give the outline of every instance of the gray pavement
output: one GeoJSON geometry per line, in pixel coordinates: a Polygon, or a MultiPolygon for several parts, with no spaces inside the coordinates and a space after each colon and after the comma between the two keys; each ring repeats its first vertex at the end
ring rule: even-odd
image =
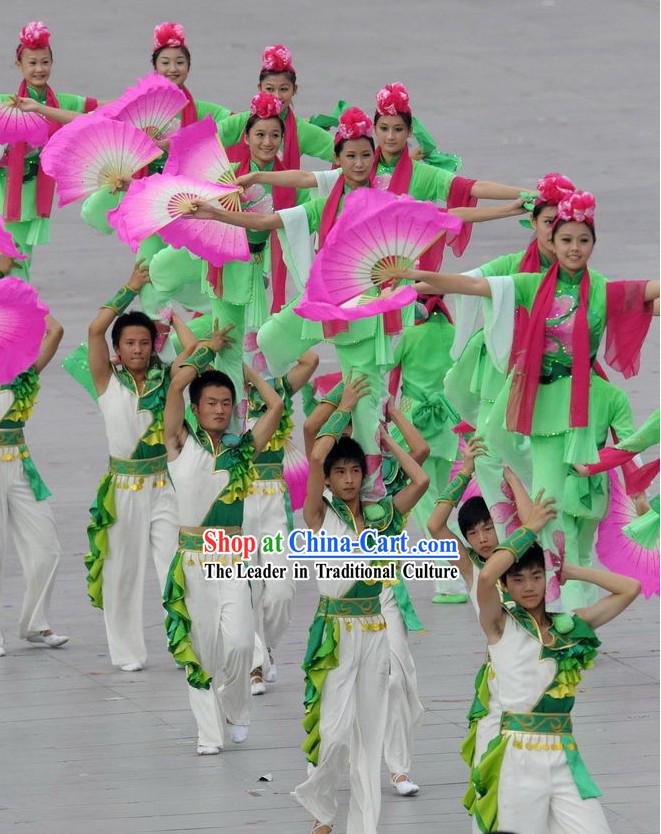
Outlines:
{"type": "MultiPolygon", "coordinates": [[[[17,83],[11,64],[15,33],[27,19],[44,19],[53,30],[55,89],[112,98],[147,68],[153,25],[166,18],[184,21],[194,61],[189,85],[195,96],[244,110],[253,91],[263,45],[282,41],[291,47],[299,74],[298,113],[325,112],[341,97],[369,109],[381,84],[400,79],[410,88],[414,110],[438,138],[442,148],[463,154],[466,175],[529,185],[549,170],[560,170],[597,195],[599,238],[592,265],[611,277],[649,278],[658,276],[658,5],[644,0],[502,0],[498,3],[469,0],[313,4],[296,2],[237,4],[68,0],[58,3],[5,1],[2,12],[6,42],[2,89],[12,91],[17,83]]],[[[293,623],[278,656],[280,681],[254,702],[254,719],[248,744],[205,760],[194,755],[195,735],[184,680],[166,652],[155,575],[148,576],[145,611],[150,661],[143,674],[123,674],[109,666],[101,613],[87,606],[82,562],[87,512],[107,457],[101,420],[88,396],[55,364],[44,373],[39,405],[27,431],[34,458],[51,489],[64,553],[52,609],[53,626],[72,635],[69,645],[57,652],[29,646],[12,637],[0,665],[1,831],[46,834],[239,831],[306,832],[307,817],[288,794],[303,777],[300,663],[316,594],[311,583],[300,585],[293,623]],[[257,781],[271,772],[272,782],[257,781]]],[[[579,745],[597,784],[614,834],[651,834],[658,831],[659,599],[641,600],[601,634],[605,652],[584,679],[575,712],[579,745]]],[[[418,798],[404,799],[391,795],[384,776],[383,834],[403,834],[417,827],[457,834],[470,830],[461,803],[467,772],[458,755],[474,674],[485,650],[471,610],[431,605],[431,584],[418,582],[411,592],[429,632],[411,637],[426,714],[418,739],[412,775],[423,787],[418,798]]],[[[81,341],[94,308],[128,277],[132,255],[113,238],[100,237],[80,222],[77,205],[56,213],[52,244],[37,251],[33,273],[44,298],[67,329],[58,360],[81,341]]],[[[477,228],[463,268],[523,247],[527,234],[513,221],[477,228]]],[[[639,421],[658,403],[658,321],[645,348],[641,375],[623,383],[639,421]]],[[[22,583],[13,552],[6,568],[0,615],[15,634],[22,583]]],[[[345,786],[337,832],[342,831],[348,793],[345,786]]],[[[322,371],[333,370],[331,353],[323,352],[322,371]]]]}

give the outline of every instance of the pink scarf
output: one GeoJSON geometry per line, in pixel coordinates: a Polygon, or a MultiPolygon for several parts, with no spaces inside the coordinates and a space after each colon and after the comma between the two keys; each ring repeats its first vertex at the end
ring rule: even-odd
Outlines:
{"type": "MultiPolygon", "coordinates": [[[[471,196],[471,190],[476,180],[466,178],[458,176],[454,176],[452,180],[447,200],[447,209],[462,207],[473,207],[477,205],[477,198],[471,196]]],[[[451,247],[455,256],[460,257],[469,243],[472,232],[472,224],[468,223],[464,223],[460,232],[456,235],[444,235],[441,239],[444,243],[447,242],[451,247]]]]}
{"type": "MultiPolygon", "coordinates": [[[[7,222],[20,222],[22,209],[22,191],[24,168],[24,162],[27,151],[27,146],[25,142],[12,143],[7,152],[7,176],[4,218],[7,222]]],[[[40,165],[37,174],[36,197],[37,216],[45,218],[50,217],[55,188],[55,181],[43,172],[40,165]]],[[[55,108],[60,108],[56,95],[48,84],[46,90],[46,105],[55,108]]],[[[18,90],[18,97],[30,97],[26,81],[22,80],[18,90]]],[[[51,119],[47,119],[49,127],[49,138],[62,125],[51,119]]],[[[85,99],[85,112],[94,109],[97,103],[95,99],[85,99]]]]}
{"type": "MultiPolygon", "coordinates": [[[[557,261],[547,272],[536,294],[526,329],[514,365],[514,374],[507,409],[507,429],[530,436],[544,348],[546,323],[555,295],[559,266],[557,261]]],[[[590,285],[590,277],[587,268],[581,277],[579,292],[579,305],[576,311],[572,337],[572,362],[570,416],[570,427],[584,427],[588,425],[590,362],[590,338],[587,313],[590,285]]]]}
{"type": "Polygon", "coordinates": [[[186,96],[188,101],[182,112],[181,121],[182,128],[188,126],[198,121],[197,112],[195,101],[187,87],[183,85],[182,91],[186,96]]]}
{"type": "Polygon", "coordinates": [[[517,272],[522,273],[540,273],[542,270],[540,252],[536,236],[530,243],[526,250],[518,267],[517,272]]]}

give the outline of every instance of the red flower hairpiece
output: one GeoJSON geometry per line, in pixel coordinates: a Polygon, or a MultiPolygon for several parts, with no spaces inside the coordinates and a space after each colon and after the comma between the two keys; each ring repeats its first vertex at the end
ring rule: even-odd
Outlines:
{"type": "Polygon", "coordinates": [[[547,203],[551,205],[557,205],[570,194],[577,190],[570,179],[558,173],[549,173],[537,182],[537,186],[539,195],[537,201],[547,203]]]}
{"type": "Polygon", "coordinates": [[[583,222],[593,225],[596,203],[593,193],[585,192],[575,191],[564,198],[558,205],[556,220],[583,222]]]}
{"type": "Polygon", "coordinates": [[[32,21],[24,26],[21,30],[19,37],[20,44],[17,48],[17,56],[19,56],[24,48],[34,49],[47,48],[50,46],[50,39],[51,33],[45,24],[41,21],[32,21]]]}
{"type": "Polygon", "coordinates": [[[376,94],[376,109],[379,114],[383,116],[390,115],[394,116],[400,113],[411,113],[409,93],[404,85],[398,81],[393,84],[386,85],[376,94]]]}
{"type": "Polygon", "coordinates": [[[357,107],[350,107],[340,116],[338,128],[335,137],[335,142],[336,146],[342,139],[358,139],[362,137],[372,137],[373,121],[361,110],[357,107]]]}
{"type": "Polygon", "coordinates": [[[252,98],[250,106],[250,111],[252,115],[256,115],[263,119],[279,116],[283,108],[282,101],[274,95],[263,92],[259,92],[252,98]]]}
{"type": "Polygon", "coordinates": [[[265,47],[262,58],[262,71],[269,71],[275,73],[280,73],[288,71],[295,71],[292,62],[292,53],[288,48],[280,44],[265,47]]]}
{"type": "Polygon", "coordinates": [[[174,22],[164,22],[155,27],[154,32],[154,51],[166,47],[173,48],[185,46],[185,39],[186,35],[184,25],[174,22]]]}

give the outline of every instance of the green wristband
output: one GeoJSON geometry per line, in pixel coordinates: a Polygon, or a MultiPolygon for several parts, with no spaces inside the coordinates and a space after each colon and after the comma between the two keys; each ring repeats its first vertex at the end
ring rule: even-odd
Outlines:
{"type": "Polygon", "coordinates": [[[456,507],[472,478],[460,470],[453,480],[449,482],[441,493],[436,503],[448,503],[456,507]]]}
{"type": "Polygon", "coordinates": [[[498,550],[508,550],[517,562],[522,558],[531,546],[537,542],[537,538],[534,532],[523,526],[517,529],[501,543],[497,547],[498,550]]]}
{"type": "Polygon", "coordinates": [[[332,436],[337,441],[342,437],[344,430],[351,420],[351,416],[350,412],[338,409],[332,414],[321,428],[317,434],[317,439],[326,436],[332,436]]]}
{"type": "Polygon", "coordinates": [[[198,374],[200,374],[214,361],[215,353],[208,345],[203,345],[198,347],[197,347],[193,353],[186,361],[182,362],[182,366],[189,366],[194,367],[198,374]]]}
{"type": "Polygon", "coordinates": [[[132,289],[128,285],[124,285],[115,293],[113,297],[106,302],[102,307],[111,309],[118,316],[126,310],[137,294],[137,291],[132,289]]]}
{"type": "Polygon", "coordinates": [[[326,403],[331,404],[338,408],[344,391],[344,382],[342,381],[335,386],[323,397],[319,400],[319,403],[326,403]]]}

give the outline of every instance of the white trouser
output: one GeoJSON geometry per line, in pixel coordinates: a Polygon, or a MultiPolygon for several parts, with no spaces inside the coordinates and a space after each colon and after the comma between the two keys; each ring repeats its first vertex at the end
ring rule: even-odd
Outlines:
{"type": "Polygon", "coordinates": [[[114,496],[117,521],[108,528],[108,553],[103,565],[103,597],[105,625],[111,661],[114,665],[146,662],[147,653],[144,639],[143,618],[144,578],[147,562],[153,557],[162,594],[170,563],[177,549],[178,535],[178,508],[174,490],[168,480],[165,486],[153,487],[154,480],[162,482],[164,475],[160,473],[152,476],[144,477],[143,488],[138,490],[119,488],[128,479],[117,475],[114,496]]]}
{"type": "MultiPolygon", "coordinates": [[[[295,584],[291,574],[291,564],[287,558],[287,540],[289,532],[289,521],[285,505],[283,487],[285,481],[275,480],[254,481],[250,494],[244,500],[243,534],[255,536],[259,544],[264,535],[275,536],[279,531],[282,535],[284,549],[283,553],[262,553],[261,546],[251,559],[251,564],[262,565],[269,563],[288,566],[286,578],[281,580],[251,581],[252,596],[257,642],[271,649],[275,648],[289,625],[291,617],[291,606],[295,591],[295,584]]],[[[264,657],[255,665],[262,665],[265,672],[269,665],[268,654],[264,651],[264,657]]]]}
{"type": "Polygon", "coordinates": [[[202,554],[185,552],[182,557],[186,585],[185,601],[192,623],[190,635],[193,649],[205,671],[212,676],[211,688],[207,690],[188,687],[190,703],[198,728],[198,744],[223,747],[223,716],[233,724],[248,725],[250,721],[251,694],[250,689],[250,673],[253,657],[254,635],[249,583],[245,579],[206,580],[201,566],[202,554]]]}
{"type": "Polygon", "coordinates": [[[386,586],[380,595],[382,612],[388,625],[386,631],[390,652],[389,697],[387,718],[384,741],[384,758],[391,774],[410,774],[414,728],[420,723],[424,710],[418,696],[417,679],[415,666],[408,642],[408,633],[391,588],[386,586]]]}
{"type": "MultiPolygon", "coordinates": [[[[8,541],[8,534],[11,533],[20,560],[25,582],[25,590],[18,628],[20,637],[25,638],[48,629],[48,609],[60,556],[60,547],[52,509],[46,500],[37,501],[23,470],[23,464],[19,458],[9,461],[0,461],[0,578],[3,570],[8,541]]],[[[11,447],[3,447],[3,453],[17,453],[18,449],[11,447]]],[[[4,645],[5,638],[0,625],[0,645],[4,645]]]]}
{"type": "Polygon", "coordinates": [[[380,767],[387,711],[389,648],[385,629],[374,631],[362,629],[357,618],[340,619],[339,666],[329,671],[324,684],[321,697],[320,735],[321,740],[317,767],[310,766],[308,779],[294,790],[294,797],[320,822],[331,825],[337,810],[337,792],[348,767],[350,775],[350,797],[346,834],[376,834],[381,801],[380,767]],[[353,627],[346,631],[346,622],[353,627]]]}
{"type": "Polygon", "coordinates": [[[559,744],[560,737],[551,735],[517,734],[509,742],[504,757],[500,777],[498,796],[498,825],[501,830],[531,834],[611,834],[602,808],[597,799],[581,799],[567,762],[565,750],[528,750],[525,746],[527,742],[544,745],[559,744]],[[514,739],[525,745],[520,749],[514,746],[514,739]]]}

